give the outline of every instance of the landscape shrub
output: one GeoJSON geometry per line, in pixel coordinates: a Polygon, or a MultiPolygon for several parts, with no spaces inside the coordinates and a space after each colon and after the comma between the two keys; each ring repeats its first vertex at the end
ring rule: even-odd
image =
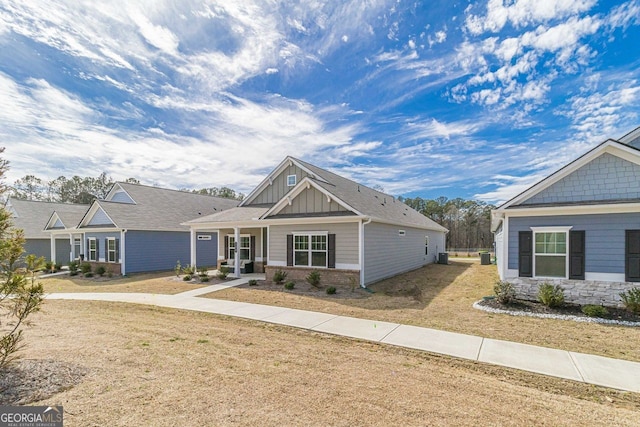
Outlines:
{"type": "Polygon", "coordinates": [[[54,272],[58,272],[61,271],[62,267],[62,264],[58,263],[55,263],[54,266],[54,272]]]}
{"type": "Polygon", "coordinates": [[[619,294],[622,299],[624,305],[627,310],[640,315],[640,287],[636,287],[628,290],[625,292],[619,294]]]}
{"type": "Polygon", "coordinates": [[[225,266],[221,266],[219,270],[218,269],[217,277],[222,280],[226,279],[229,274],[229,268],[225,266]]]}
{"type": "Polygon", "coordinates": [[[311,272],[306,276],[306,281],[311,285],[315,287],[319,287],[320,286],[321,278],[319,271],[315,270],[311,272]]]}
{"type": "Polygon", "coordinates": [[[287,276],[287,272],[286,272],[279,269],[274,272],[273,279],[274,283],[279,284],[281,284],[285,280],[287,276]]]}
{"type": "Polygon", "coordinates": [[[540,285],[538,293],[538,299],[541,303],[550,308],[559,307],[563,305],[565,300],[564,295],[564,291],[560,285],[553,285],[546,282],[540,285]]]}
{"type": "Polygon", "coordinates": [[[81,273],[85,276],[87,272],[88,273],[92,271],[92,267],[90,263],[86,262],[83,262],[80,266],[81,273]]]}
{"type": "Polygon", "coordinates": [[[208,282],[209,280],[208,271],[207,267],[199,267],[198,270],[198,275],[201,281],[204,282],[208,282]]]}
{"type": "Polygon", "coordinates": [[[248,281],[248,285],[251,286],[256,286],[258,284],[256,279],[251,279],[248,281]]]}
{"type": "Polygon", "coordinates": [[[514,301],[516,296],[514,287],[510,282],[506,281],[497,281],[493,289],[496,297],[496,301],[501,304],[506,305],[510,304],[514,301]]]}
{"type": "Polygon", "coordinates": [[[179,277],[182,270],[182,268],[180,260],[177,260],[176,264],[174,268],[174,271],[176,275],[176,277],[179,277]]]}
{"type": "Polygon", "coordinates": [[[200,275],[199,277],[201,282],[208,282],[210,280],[208,275],[200,275]]]}
{"type": "Polygon", "coordinates": [[[602,318],[607,317],[609,313],[607,309],[605,307],[597,305],[585,305],[581,307],[581,310],[586,316],[591,317],[597,317],[602,318]]]}
{"type": "Polygon", "coordinates": [[[295,286],[295,283],[291,281],[285,283],[284,288],[288,290],[293,290],[295,286]]]}
{"type": "Polygon", "coordinates": [[[90,270],[89,272],[87,272],[83,274],[85,276],[83,277],[89,278],[93,277],[93,274],[90,270]]]}
{"type": "Polygon", "coordinates": [[[45,271],[48,273],[52,273],[53,271],[53,266],[54,266],[53,262],[49,261],[45,262],[45,271]]]}
{"type": "Polygon", "coordinates": [[[73,261],[68,264],[70,275],[71,276],[76,276],[78,273],[78,269],[79,267],[78,262],[74,261],[73,261]]]}
{"type": "Polygon", "coordinates": [[[336,288],[332,286],[331,286],[326,289],[326,293],[330,295],[336,294],[336,288]]]}
{"type": "Polygon", "coordinates": [[[106,273],[106,270],[104,266],[100,265],[95,268],[95,274],[96,274],[101,277],[102,276],[106,273]]]}
{"type": "Polygon", "coordinates": [[[190,281],[192,278],[192,276],[188,274],[187,274],[183,276],[183,281],[190,281]]]}
{"type": "Polygon", "coordinates": [[[194,275],[195,271],[195,269],[190,265],[186,265],[188,266],[183,267],[182,272],[187,275],[194,275]]]}

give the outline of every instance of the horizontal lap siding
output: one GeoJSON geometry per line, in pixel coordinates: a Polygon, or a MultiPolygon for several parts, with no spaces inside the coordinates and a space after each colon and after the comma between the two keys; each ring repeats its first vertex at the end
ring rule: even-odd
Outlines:
{"type": "MultiPolygon", "coordinates": [[[[86,241],[90,238],[96,238],[97,241],[99,241],[98,246],[98,261],[106,262],[106,243],[105,239],[110,238],[120,239],[120,232],[93,233],[87,232],[85,235],[85,242],[82,244],[86,245],[86,241]]],[[[84,260],[88,260],[88,254],[85,254],[84,260]]],[[[87,251],[88,253],[88,247],[85,246],[87,251]]]]}
{"type": "MultiPolygon", "coordinates": [[[[249,235],[255,237],[255,257],[261,257],[262,251],[262,237],[261,239],[262,228],[240,228],[240,235],[249,235]]],[[[234,229],[220,229],[219,232],[219,243],[220,251],[219,256],[222,260],[227,258],[227,254],[224,253],[225,249],[225,236],[234,236],[234,229]]]]}
{"type": "Polygon", "coordinates": [[[37,257],[44,257],[48,262],[51,257],[51,245],[49,239],[26,239],[24,247],[25,251],[24,256],[31,254],[35,255],[37,257]]]}
{"type": "Polygon", "coordinates": [[[572,230],[584,230],[586,244],[585,271],[593,273],[624,273],[625,263],[625,229],[640,229],[640,213],[630,213],[626,214],[584,215],[509,218],[509,228],[508,269],[518,269],[518,231],[528,231],[532,227],[563,226],[573,226],[572,230]]]}
{"type": "Polygon", "coordinates": [[[445,238],[444,233],[432,231],[378,223],[374,222],[364,226],[364,244],[365,248],[364,261],[365,268],[364,279],[365,284],[369,284],[391,276],[418,268],[426,264],[434,262],[438,252],[444,252],[445,238]],[[425,255],[425,236],[429,236],[429,253],[425,255]],[[399,230],[405,230],[405,236],[399,236],[399,230]]]}
{"type": "Polygon", "coordinates": [[[218,247],[217,234],[212,232],[208,233],[203,232],[201,233],[197,233],[197,236],[210,236],[211,240],[197,240],[196,236],[196,265],[199,267],[213,267],[217,266],[218,247]]]}
{"type": "Polygon", "coordinates": [[[113,223],[102,209],[98,209],[94,215],[90,220],[88,225],[112,225],[113,223]]]}
{"type": "Polygon", "coordinates": [[[295,232],[313,231],[324,232],[336,235],[336,264],[359,264],[359,248],[358,231],[359,223],[352,223],[324,224],[278,226],[271,226],[269,233],[269,256],[272,261],[286,262],[287,258],[286,236],[295,232]]]}
{"type": "Polygon", "coordinates": [[[183,266],[189,264],[190,260],[190,232],[162,232],[140,231],[129,231],[125,234],[126,244],[126,269],[128,273],[152,271],[169,270],[173,269],[178,259],[183,266]]]}
{"type": "Polygon", "coordinates": [[[65,265],[69,263],[71,254],[71,245],[68,238],[66,239],[56,239],[55,242],[56,254],[56,258],[55,262],[61,264],[65,265]]]}

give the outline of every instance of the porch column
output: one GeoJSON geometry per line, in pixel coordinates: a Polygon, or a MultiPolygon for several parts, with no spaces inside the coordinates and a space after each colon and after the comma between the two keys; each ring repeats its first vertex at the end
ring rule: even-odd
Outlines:
{"type": "Polygon", "coordinates": [[[75,257],[74,250],[75,250],[74,243],[74,238],[72,233],[70,233],[69,236],[70,245],[69,262],[70,262],[74,261],[75,257]]]}
{"type": "Polygon", "coordinates": [[[56,259],[56,252],[55,237],[53,233],[51,233],[50,236],[50,247],[51,257],[50,261],[54,263],[55,265],[56,259]]]}
{"type": "Polygon", "coordinates": [[[121,265],[120,270],[121,268],[121,275],[126,275],[126,255],[125,251],[126,245],[125,238],[126,240],[126,234],[127,230],[121,230],[120,245],[119,252],[120,258],[119,260],[121,265]]]}
{"type": "Polygon", "coordinates": [[[196,252],[197,248],[196,241],[197,243],[196,237],[196,233],[195,231],[192,227],[190,230],[190,243],[191,247],[190,252],[190,263],[191,267],[195,270],[197,268],[196,266],[197,254],[196,252]]]}
{"type": "Polygon", "coordinates": [[[240,278],[241,271],[240,266],[240,255],[239,250],[240,232],[240,228],[238,227],[234,227],[235,245],[235,258],[234,262],[235,270],[235,274],[237,278],[240,278]]]}

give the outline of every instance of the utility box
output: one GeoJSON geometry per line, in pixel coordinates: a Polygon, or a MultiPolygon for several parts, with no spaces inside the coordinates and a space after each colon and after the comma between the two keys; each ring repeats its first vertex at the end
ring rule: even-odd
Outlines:
{"type": "Polygon", "coordinates": [[[491,254],[488,252],[481,252],[480,255],[481,265],[490,265],[491,263],[491,254]]]}
{"type": "Polygon", "coordinates": [[[448,264],[448,253],[439,253],[438,260],[438,264],[448,264]]]}

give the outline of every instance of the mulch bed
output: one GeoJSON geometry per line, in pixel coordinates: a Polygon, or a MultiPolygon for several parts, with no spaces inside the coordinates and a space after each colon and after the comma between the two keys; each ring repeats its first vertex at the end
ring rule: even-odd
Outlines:
{"type": "Polygon", "coordinates": [[[16,361],[8,367],[0,371],[0,405],[23,405],[49,398],[55,394],[69,389],[80,383],[87,372],[85,368],[53,360],[43,360],[25,359],[16,361]]]}
{"type": "Polygon", "coordinates": [[[348,286],[336,286],[336,294],[327,294],[326,290],[329,286],[322,285],[315,287],[309,284],[305,281],[295,281],[295,287],[291,290],[284,289],[284,283],[290,281],[286,279],[283,284],[278,284],[268,281],[258,280],[256,285],[252,286],[246,283],[236,287],[242,289],[269,291],[281,292],[291,294],[318,297],[337,299],[358,299],[367,298],[372,295],[358,286],[352,289],[348,286]]]}
{"type": "MultiPolygon", "coordinates": [[[[537,314],[545,314],[563,316],[572,316],[584,318],[590,318],[581,311],[581,306],[576,304],[566,304],[560,307],[552,308],[548,307],[541,303],[532,301],[518,300],[512,304],[506,305],[500,304],[494,299],[478,301],[478,305],[486,307],[514,312],[537,314]]],[[[604,319],[628,322],[640,322],[640,315],[631,312],[626,309],[606,307],[608,314],[604,319]]]]}

